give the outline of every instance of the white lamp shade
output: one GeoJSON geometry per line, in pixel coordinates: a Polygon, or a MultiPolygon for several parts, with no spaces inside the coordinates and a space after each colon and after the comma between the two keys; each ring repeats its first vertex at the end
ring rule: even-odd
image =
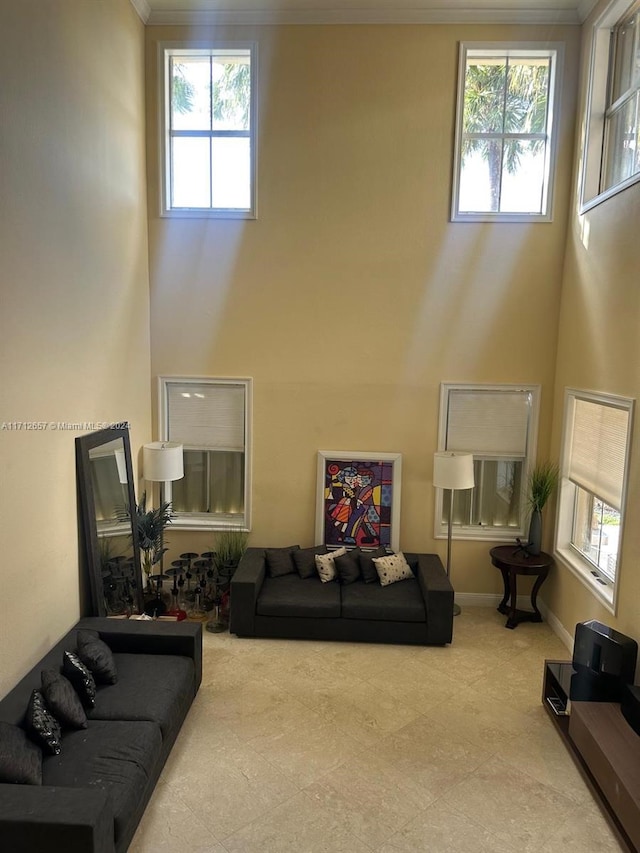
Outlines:
{"type": "Polygon", "coordinates": [[[182,479],[184,475],[183,452],[183,445],[175,442],[162,441],[149,443],[143,446],[143,465],[144,477],[147,481],[160,482],[166,482],[182,479]]]}
{"type": "Polygon", "coordinates": [[[434,460],[433,485],[437,488],[453,490],[469,489],[474,487],[473,454],[467,453],[446,451],[434,453],[434,460]]]}

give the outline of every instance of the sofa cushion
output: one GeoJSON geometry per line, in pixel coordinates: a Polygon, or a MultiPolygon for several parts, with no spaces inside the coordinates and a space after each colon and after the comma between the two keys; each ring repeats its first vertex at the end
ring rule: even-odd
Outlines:
{"type": "Polygon", "coordinates": [[[271,548],[265,549],[265,556],[267,567],[267,572],[270,577],[278,577],[296,572],[296,567],[292,559],[293,553],[299,549],[299,545],[283,548],[271,548]]]}
{"type": "Polygon", "coordinates": [[[361,576],[359,558],[360,548],[355,548],[342,555],[335,557],[334,563],[338,581],[342,584],[349,584],[355,582],[361,576]]]}
{"type": "Polygon", "coordinates": [[[114,659],[119,676],[116,684],[98,686],[95,708],[87,711],[88,720],[116,720],[153,721],[159,725],[164,739],[173,735],[180,725],[194,694],[194,665],[190,658],[180,656],[125,653],[114,653],[114,659]]]}
{"type": "Polygon", "coordinates": [[[95,681],[92,674],[86,666],[75,653],[66,650],[63,654],[63,659],[62,672],[66,676],[73,686],[82,703],[87,709],[95,706],[96,686],[95,681]]]}
{"type": "Polygon", "coordinates": [[[413,577],[413,573],[402,552],[379,558],[374,558],[373,561],[379,576],[381,585],[384,586],[390,585],[413,577]]]}
{"type": "Polygon", "coordinates": [[[10,783],[42,785],[42,753],[39,747],[31,741],[23,729],[0,720],[0,783],[10,783]]]}
{"type": "Polygon", "coordinates": [[[336,579],[337,575],[335,564],[335,558],[347,553],[346,547],[342,547],[323,555],[316,555],[315,560],[318,573],[322,582],[326,583],[336,579]]]}
{"type": "Polygon", "coordinates": [[[61,750],[61,731],[60,724],[46,706],[42,693],[35,688],[31,694],[25,716],[25,729],[30,738],[42,749],[51,754],[59,754],[61,750]]]}
{"type": "Polygon", "coordinates": [[[366,584],[362,580],[340,588],[342,599],[342,614],[343,618],[407,622],[426,622],[426,615],[424,601],[417,580],[413,578],[395,583],[384,587],[377,584],[366,584]]]}
{"type": "Polygon", "coordinates": [[[62,727],[73,728],[86,728],[87,720],[84,708],[71,682],[63,675],[53,670],[43,670],[41,674],[42,693],[48,707],[62,727]]]}
{"type": "Polygon", "coordinates": [[[315,555],[323,555],[327,553],[327,548],[323,545],[313,547],[295,550],[292,555],[294,563],[300,577],[305,579],[318,576],[315,560],[315,555]]]}
{"type": "Polygon", "coordinates": [[[318,578],[304,579],[295,574],[275,579],[265,578],[257,601],[256,610],[259,615],[266,616],[309,617],[334,618],[340,616],[341,609],[340,596],[340,588],[339,584],[324,583],[318,578]]]}
{"type": "Polygon", "coordinates": [[[141,796],[151,778],[155,777],[154,771],[162,750],[162,739],[159,727],[154,722],[134,721],[90,721],[87,729],[70,732],[65,735],[63,755],[47,757],[43,763],[43,785],[80,788],[93,787],[102,789],[107,792],[113,808],[116,843],[139,806],[141,796]]]}
{"type": "Polygon", "coordinates": [[[378,549],[370,551],[361,551],[359,557],[360,567],[362,576],[365,583],[379,583],[379,578],[378,573],[372,558],[384,557],[387,553],[386,549],[381,545],[378,549]]]}
{"type": "Polygon", "coordinates": [[[78,655],[83,662],[91,672],[97,682],[111,684],[117,682],[117,671],[111,650],[107,644],[94,632],[80,629],[77,633],[77,641],[78,655]]]}

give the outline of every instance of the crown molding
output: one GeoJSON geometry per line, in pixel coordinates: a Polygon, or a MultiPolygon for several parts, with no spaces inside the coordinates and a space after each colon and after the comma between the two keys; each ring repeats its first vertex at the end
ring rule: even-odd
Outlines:
{"type": "MultiPolygon", "coordinates": [[[[234,25],[304,25],[343,24],[348,25],[371,24],[502,24],[579,25],[583,19],[576,9],[562,10],[540,9],[460,9],[419,9],[411,10],[369,9],[265,11],[198,11],[192,10],[152,11],[145,23],[152,25],[217,26],[234,25]]],[[[583,0],[583,5],[592,7],[598,0],[583,0]]],[[[147,0],[130,0],[134,5],[147,4],[147,0]]]]}
{"type": "Polygon", "coordinates": [[[131,4],[144,24],[148,23],[151,16],[151,7],[147,0],[130,0],[131,4]]]}

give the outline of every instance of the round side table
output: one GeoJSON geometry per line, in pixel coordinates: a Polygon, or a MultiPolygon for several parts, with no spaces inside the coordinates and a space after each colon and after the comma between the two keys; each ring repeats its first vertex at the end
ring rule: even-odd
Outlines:
{"type": "Polygon", "coordinates": [[[527,621],[536,622],[542,622],[542,617],[536,605],[537,594],[548,574],[549,570],[553,563],[553,558],[548,554],[543,552],[535,556],[529,555],[515,544],[493,547],[490,552],[492,564],[501,571],[504,585],[504,596],[497,609],[501,614],[509,615],[505,627],[513,629],[521,622],[527,621]],[[531,601],[532,611],[517,610],[517,575],[537,576],[531,591],[531,601]],[[510,604],[506,605],[510,597],[510,604]]]}

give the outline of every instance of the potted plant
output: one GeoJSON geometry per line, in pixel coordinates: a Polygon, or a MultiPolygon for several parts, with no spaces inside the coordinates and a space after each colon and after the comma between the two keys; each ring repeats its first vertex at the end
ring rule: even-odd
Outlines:
{"type": "Polygon", "coordinates": [[[160,561],[163,554],[168,550],[164,544],[164,531],[167,525],[171,523],[173,516],[168,502],[163,503],[156,509],[146,509],[146,491],[142,496],[140,502],[136,507],[134,520],[136,524],[139,546],[143,555],[142,566],[147,578],[147,586],[149,586],[149,578],[152,572],[152,568],[160,561]]]}
{"type": "Polygon", "coordinates": [[[527,500],[531,511],[531,515],[527,548],[527,552],[532,555],[539,555],[541,551],[542,535],[542,510],[557,487],[559,478],[559,469],[556,463],[547,461],[536,464],[530,473],[527,485],[527,500]]]}

